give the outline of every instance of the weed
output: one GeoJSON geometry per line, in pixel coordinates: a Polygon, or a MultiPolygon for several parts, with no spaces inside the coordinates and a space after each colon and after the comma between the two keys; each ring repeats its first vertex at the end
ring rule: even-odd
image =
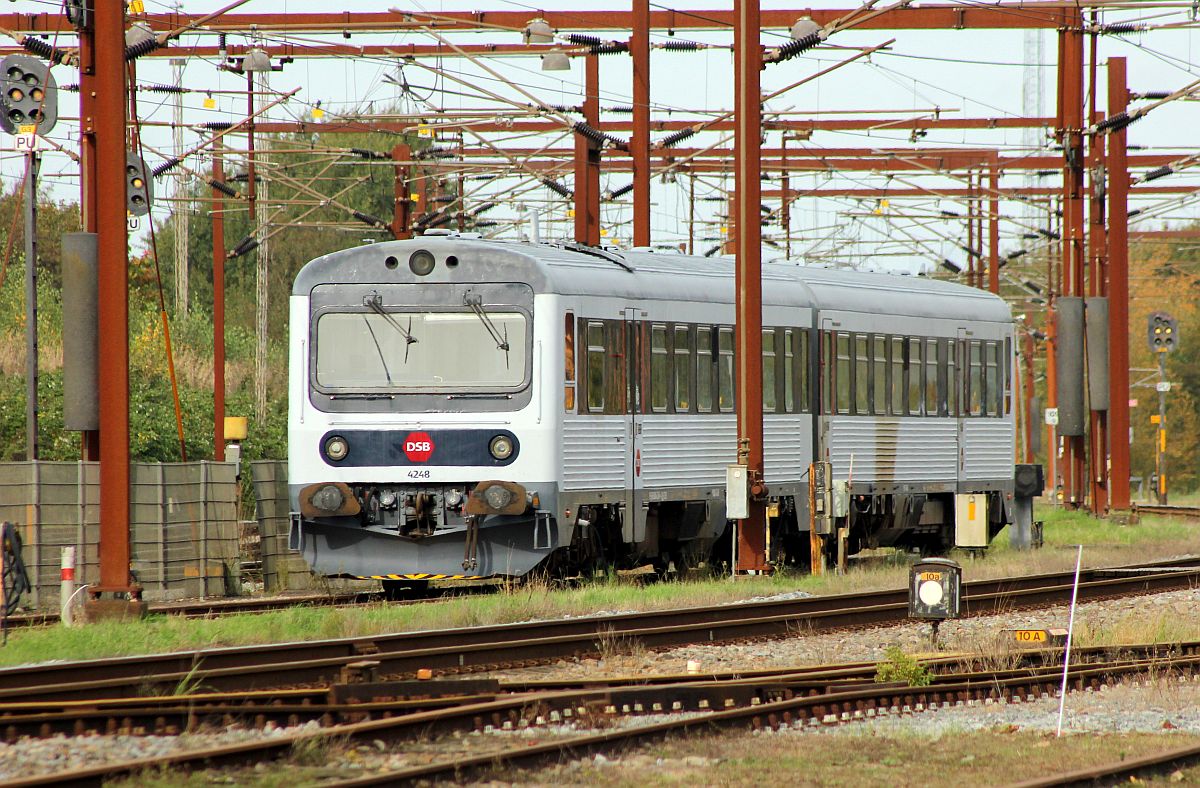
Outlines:
{"type": "Polygon", "coordinates": [[[918,687],[929,686],[933,679],[933,674],[915,658],[904,653],[900,647],[892,645],[885,650],[886,661],[878,663],[875,681],[879,683],[903,682],[911,687],[918,687]]]}
{"type": "Polygon", "coordinates": [[[647,651],[643,643],[639,639],[616,634],[611,627],[606,627],[597,632],[596,647],[602,659],[609,659],[620,656],[629,657],[644,657],[647,651]]]}

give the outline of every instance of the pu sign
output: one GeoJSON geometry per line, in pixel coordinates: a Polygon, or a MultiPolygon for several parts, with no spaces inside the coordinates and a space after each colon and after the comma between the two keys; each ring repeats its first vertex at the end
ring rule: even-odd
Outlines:
{"type": "Polygon", "coordinates": [[[434,444],[430,435],[424,431],[409,433],[404,440],[403,451],[409,461],[422,463],[428,461],[434,451],[434,444]]]}

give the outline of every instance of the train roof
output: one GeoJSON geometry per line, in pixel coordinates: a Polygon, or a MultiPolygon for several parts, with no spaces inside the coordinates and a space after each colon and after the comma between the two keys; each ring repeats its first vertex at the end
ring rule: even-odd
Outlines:
{"type": "MultiPolygon", "coordinates": [[[[521,281],[530,284],[536,292],[646,299],[733,302],[734,260],[635,250],[614,252],[587,247],[481,239],[449,234],[377,243],[331,253],[307,263],[298,274],[293,287],[294,295],[308,295],[316,285],[333,282],[396,284],[478,281],[521,281]],[[408,257],[421,248],[432,252],[437,262],[431,274],[419,278],[408,269],[408,257]],[[456,258],[453,268],[445,263],[449,257],[456,258]]],[[[920,277],[805,266],[789,262],[763,262],[763,301],[769,305],[800,305],[829,310],[956,318],[992,322],[1011,322],[1011,309],[996,295],[956,283],[920,277]]]]}

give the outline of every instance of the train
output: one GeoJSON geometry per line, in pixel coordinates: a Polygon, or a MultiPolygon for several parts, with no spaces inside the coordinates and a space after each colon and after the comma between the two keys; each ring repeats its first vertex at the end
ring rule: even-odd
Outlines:
{"type": "MultiPolygon", "coordinates": [[[[320,575],[379,579],[392,587],[438,579],[474,579],[650,566],[664,572],[729,562],[732,530],[727,514],[727,467],[736,463],[734,262],[727,258],[487,239],[437,230],[415,238],[370,244],[314,258],[297,274],[290,299],[289,440],[290,543],[320,575]]],[[[894,547],[936,554],[954,547],[983,548],[1014,517],[1014,326],[1010,308],[995,294],[932,278],[768,262],[762,266],[764,449],[769,562],[805,565],[815,543],[851,555],[869,548],[894,547]]]]}

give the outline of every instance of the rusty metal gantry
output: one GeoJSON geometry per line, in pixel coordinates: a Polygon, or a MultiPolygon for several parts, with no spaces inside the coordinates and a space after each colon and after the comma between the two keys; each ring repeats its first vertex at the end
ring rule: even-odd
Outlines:
{"type": "MultiPolygon", "coordinates": [[[[971,4],[890,8],[862,22],[858,29],[1055,29],[1059,37],[1058,108],[1055,118],[776,119],[761,123],[759,72],[762,67],[761,27],[787,27],[803,12],[824,25],[845,15],[845,9],[759,11],[756,1],[739,0],[733,12],[652,10],[646,0],[633,0],[632,11],[543,12],[552,27],[628,31],[634,89],[632,122],[600,120],[598,58],[584,53],[583,123],[607,134],[630,131],[628,156],[609,157],[597,142],[577,132],[571,150],[544,151],[531,168],[554,165],[558,154],[574,163],[575,239],[593,245],[600,243],[600,170],[633,170],[633,244],[650,246],[650,178],[655,162],[691,172],[734,170],[737,181],[733,223],[737,248],[738,396],[739,454],[762,485],[762,425],[761,392],[760,172],[804,172],[806,159],[819,159],[823,168],[877,170],[932,167],[942,173],[970,167],[987,175],[961,189],[819,190],[816,195],[858,197],[936,196],[968,199],[973,206],[968,247],[982,254],[983,219],[988,221],[987,288],[999,292],[999,198],[1059,195],[1062,201],[1061,280],[1051,284],[1051,294],[1109,296],[1109,409],[1090,414],[1090,444],[1083,434],[1064,436],[1062,490],[1067,503],[1081,504],[1086,496],[1096,510],[1128,507],[1129,443],[1104,437],[1128,435],[1128,292],[1127,269],[1129,166],[1161,167],[1165,157],[1127,157],[1124,127],[1103,136],[1093,131],[1095,112],[1084,108],[1085,39],[1084,8],[1108,8],[1112,3],[1045,2],[1012,10],[971,4]],[[734,30],[737,112],[731,120],[703,123],[706,131],[734,131],[733,153],[654,147],[650,132],[683,132],[695,123],[651,118],[649,63],[650,30],[734,30]],[[1063,171],[1062,189],[1000,189],[1000,173],[1020,167],[991,151],[934,154],[915,148],[881,166],[875,149],[840,149],[836,155],[801,148],[778,152],[760,151],[762,130],[997,128],[1052,124],[1063,143],[1064,157],[1027,157],[1030,170],[1057,164],[1063,171]],[[1086,167],[1105,165],[1109,174],[1106,198],[1084,178],[1086,167]]],[[[79,36],[84,228],[99,232],[102,311],[100,330],[101,581],[94,592],[131,590],[128,569],[129,465],[127,259],[123,200],[96,200],[97,184],[121,182],[125,139],[124,16],[118,4],[101,3],[92,30],[79,36]]],[[[384,12],[228,14],[206,22],[200,32],[212,34],[258,30],[359,33],[434,28],[442,32],[523,28],[530,13],[505,11],[437,14],[384,12]]],[[[378,55],[409,57],[451,53],[442,43],[426,47],[283,43],[266,45],[271,56],[312,57],[378,55]]],[[[258,133],[403,130],[405,126],[384,121],[346,120],[325,123],[258,122],[258,133]]],[[[398,200],[391,230],[397,238],[412,232],[413,219],[406,181],[413,152],[400,144],[392,151],[398,200]]],[[[0,27],[30,34],[72,35],[58,14],[0,14],[0,27]]],[[[762,502],[757,495],[752,520],[738,532],[746,569],[764,569],[762,502]]],[[[1124,58],[1112,58],[1108,65],[1108,112],[1111,117],[1128,105],[1124,58]]],[[[197,19],[184,14],[150,14],[144,18],[154,30],[182,29],[197,19]]],[[[558,128],[543,118],[496,123],[494,131],[549,131],[558,128]]],[[[171,46],[148,52],[147,57],[211,56],[217,47],[171,46]]],[[[761,197],[790,203],[805,191],[761,189],[761,197]]],[[[461,46],[478,54],[506,54],[509,46],[461,46]]],[[[1048,397],[1054,405],[1054,350],[1048,355],[1048,397]]],[[[1187,187],[1141,187],[1137,193],[1186,193],[1187,187]]],[[[85,434],[85,451],[94,457],[98,436],[85,434]]],[[[983,286],[983,268],[975,269],[973,282],[983,286]]],[[[529,54],[531,47],[513,45],[511,53],[529,54]]],[[[1046,330],[1053,348],[1053,310],[1046,330]]],[[[1094,46],[1091,97],[1096,96],[1094,46]]],[[[243,51],[229,45],[221,54],[243,51]]]]}

